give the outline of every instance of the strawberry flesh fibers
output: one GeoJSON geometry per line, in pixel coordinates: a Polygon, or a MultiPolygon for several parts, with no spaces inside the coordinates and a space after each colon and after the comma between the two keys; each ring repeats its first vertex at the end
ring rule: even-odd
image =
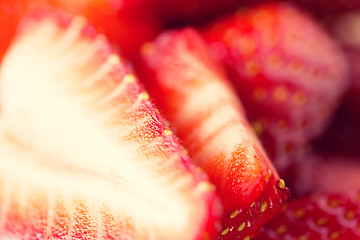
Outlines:
{"type": "Polygon", "coordinates": [[[141,70],[145,83],[159,107],[173,125],[195,163],[206,171],[215,185],[225,207],[224,229],[220,238],[227,239],[235,237],[241,238],[255,235],[261,225],[276,214],[288,197],[288,191],[264,152],[257,138],[247,123],[241,104],[223,74],[211,59],[206,44],[195,30],[188,28],[183,30],[166,32],[160,35],[154,42],[144,45],[142,50],[143,60],[141,70]],[[236,230],[245,221],[247,226],[241,231],[236,230]]]}
{"type": "Polygon", "coordinates": [[[305,240],[355,240],[360,239],[360,192],[353,192],[345,194],[324,194],[311,197],[300,198],[288,203],[280,213],[274,219],[264,226],[260,235],[252,240],[286,240],[290,239],[305,240]]]}
{"type": "Polygon", "coordinates": [[[260,138],[266,150],[280,174],[283,175],[293,160],[298,159],[305,153],[308,142],[323,132],[339,102],[348,84],[346,60],[343,54],[331,38],[308,16],[291,5],[284,3],[262,5],[230,15],[209,25],[204,31],[204,35],[209,43],[215,58],[224,64],[230,78],[236,86],[252,126],[260,138]]]}
{"type": "Polygon", "coordinates": [[[113,52],[104,36],[98,34],[83,18],[75,17],[53,9],[46,8],[38,11],[25,19],[20,26],[18,34],[5,56],[0,74],[1,81],[0,148],[0,239],[121,239],[196,240],[211,238],[217,234],[216,223],[221,213],[221,206],[205,174],[192,164],[175,137],[162,120],[135,76],[127,70],[124,60],[113,52]]]}

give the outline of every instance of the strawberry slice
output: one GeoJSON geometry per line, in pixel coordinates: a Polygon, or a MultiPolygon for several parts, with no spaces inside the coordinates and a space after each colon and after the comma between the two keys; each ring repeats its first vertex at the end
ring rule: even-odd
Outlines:
{"type": "Polygon", "coordinates": [[[228,16],[211,24],[204,31],[204,35],[211,47],[214,57],[225,65],[229,76],[236,86],[240,97],[243,102],[252,126],[259,136],[266,150],[279,172],[283,175],[293,159],[299,159],[306,151],[306,145],[315,137],[322,133],[326,127],[348,83],[345,57],[332,39],[307,15],[288,4],[266,4],[228,16]]]}
{"type": "Polygon", "coordinates": [[[188,28],[183,30],[166,32],[160,35],[154,42],[144,45],[142,50],[143,54],[142,72],[145,83],[159,107],[164,113],[176,130],[176,132],[189,152],[194,162],[205,170],[216,187],[225,207],[224,229],[221,235],[225,239],[234,234],[239,237],[254,236],[262,224],[274,216],[288,197],[288,191],[267,157],[246,119],[241,104],[223,74],[211,59],[206,44],[195,30],[188,28]],[[236,230],[244,221],[247,227],[241,231],[236,230]]]}
{"type": "Polygon", "coordinates": [[[360,239],[360,192],[344,194],[328,194],[318,195],[311,197],[307,197],[295,200],[286,205],[283,211],[278,215],[264,227],[261,234],[253,240],[286,240],[290,239],[305,240],[317,240],[321,239],[336,240],[353,240],[360,239]]]}
{"type": "Polygon", "coordinates": [[[161,118],[136,78],[126,67],[126,62],[113,51],[104,36],[100,35],[80,17],[73,17],[62,12],[46,8],[31,15],[22,22],[17,36],[4,58],[0,74],[1,81],[0,148],[0,239],[158,239],[197,240],[210,238],[216,234],[216,224],[221,212],[220,204],[205,174],[192,164],[175,137],[161,118]]]}

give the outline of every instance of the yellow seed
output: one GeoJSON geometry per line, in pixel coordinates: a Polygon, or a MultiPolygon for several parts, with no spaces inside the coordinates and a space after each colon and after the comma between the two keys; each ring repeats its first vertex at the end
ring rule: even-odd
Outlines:
{"type": "Polygon", "coordinates": [[[229,232],[229,228],[227,228],[221,232],[221,235],[224,235],[228,233],[229,232]]]}
{"type": "Polygon", "coordinates": [[[257,11],[252,17],[252,24],[257,28],[262,30],[267,29],[272,25],[274,24],[274,19],[273,14],[266,10],[259,10],[261,11],[257,11]]]}
{"type": "Polygon", "coordinates": [[[283,179],[280,179],[278,182],[278,188],[283,189],[285,189],[285,183],[283,179]]]}
{"type": "Polygon", "coordinates": [[[271,47],[275,45],[278,41],[279,40],[277,32],[270,28],[271,29],[262,29],[262,44],[267,47],[271,47]]]}
{"type": "Polygon", "coordinates": [[[267,208],[267,204],[264,200],[264,202],[262,202],[261,207],[261,213],[265,212],[267,208]]]}
{"type": "Polygon", "coordinates": [[[241,36],[240,34],[240,36],[236,38],[238,40],[237,44],[237,48],[241,54],[241,55],[249,57],[255,52],[256,46],[255,42],[253,41],[251,37],[245,36],[241,36]]]}
{"type": "Polygon", "coordinates": [[[254,201],[250,206],[251,207],[253,207],[255,203],[254,201]]]}
{"type": "Polygon", "coordinates": [[[142,92],[142,94],[141,92],[139,96],[141,100],[148,100],[149,98],[149,97],[148,93],[144,92],[142,92]]]}
{"type": "Polygon", "coordinates": [[[267,93],[265,89],[259,88],[257,90],[256,88],[253,92],[252,96],[253,100],[258,101],[258,102],[263,101],[266,97],[267,93]]]}
{"type": "Polygon", "coordinates": [[[292,102],[297,106],[302,106],[306,103],[307,99],[306,95],[302,92],[300,91],[298,91],[294,93],[292,97],[292,102]]]}
{"type": "Polygon", "coordinates": [[[316,223],[318,226],[323,226],[327,221],[327,219],[325,218],[321,218],[317,220],[316,223]]]}
{"type": "Polygon", "coordinates": [[[73,26],[79,29],[83,28],[86,24],[87,22],[85,18],[81,16],[77,16],[74,18],[73,19],[71,23],[71,26],[73,26]]]}
{"type": "Polygon", "coordinates": [[[248,235],[243,239],[246,240],[250,240],[250,237],[248,235]]]}
{"type": "Polygon", "coordinates": [[[127,83],[131,83],[135,82],[136,78],[133,74],[126,74],[124,77],[124,81],[127,83]]]}
{"type": "Polygon", "coordinates": [[[345,217],[347,220],[351,220],[354,219],[355,215],[355,212],[351,210],[352,211],[349,211],[345,213],[345,217]]]}
{"type": "Polygon", "coordinates": [[[334,198],[328,201],[328,205],[333,208],[340,206],[339,205],[339,200],[334,198]]]}
{"type": "Polygon", "coordinates": [[[277,125],[277,128],[281,131],[286,131],[288,128],[288,124],[287,120],[279,120],[276,125],[277,125]]]}
{"type": "Polygon", "coordinates": [[[283,102],[287,99],[288,93],[288,92],[287,88],[283,86],[278,86],[280,87],[276,87],[273,93],[274,102],[275,101],[280,103],[283,102]]]}
{"type": "Polygon", "coordinates": [[[280,56],[276,55],[271,55],[273,56],[270,56],[268,60],[268,66],[269,64],[270,68],[275,69],[279,69],[279,68],[282,64],[282,60],[280,56]]]}
{"type": "Polygon", "coordinates": [[[333,240],[338,238],[340,234],[337,230],[336,232],[332,232],[329,236],[329,239],[333,240]]]}
{"type": "Polygon", "coordinates": [[[259,136],[263,133],[264,129],[262,124],[260,122],[256,121],[252,123],[252,127],[256,134],[259,136]]]}
{"type": "Polygon", "coordinates": [[[303,65],[300,63],[296,61],[293,61],[292,63],[291,61],[288,67],[291,73],[293,73],[295,75],[300,75],[303,71],[303,65]]]}
{"type": "Polygon", "coordinates": [[[244,222],[238,227],[237,231],[242,231],[245,227],[245,222],[244,222]]]}
{"type": "Polygon", "coordinates": [[[246,62],[245,69],[246,75],[250,78],[252,78],[256,76],[260,71],[258,64],[254,61],[252,60],[250,60],[246,62]]]}
{"type": "Polygon", "coordinates": [[[199,191],[204,192],[216,191],[215,190],[215,186],[206,181],[201,181],[198,185],[197,187],[199,191]]]}
{"type": "Polygon", "coordinates": [[[297,210],[294,212],[294,216],[297,220],[298,219],[304,216],[306,212],[305,209],[301,209],[303,208],[297,210]]]}
{"type": "Polygon", "coordinates": [[[287,230],[286,226],[282,225],[280,226],[276,229],[276,234],[280,235],[284,234],[287,230]]]}
{"type": "Polygon", "coordinates": [[[119,56],[115,54],[111,54],[108,59],[108,63],[112,65],[118,64],[120,61],[120,60],[119,56]]]}
{"type": "Polygon", "coordinates": [[[303,236],[299,236],[298,239],[299,240],[307,240],[310,238],[306,235],[301,235],[303,236]]]}
{"type": "Polygon", "coordinates": [[[167,135],[172,135],[173,133],[171,130],[167,129],[165,131],[164,129],[164,134],[167,135]]]}
{"type": "Polygon", "coordinates": [[[271,178],[272,174],[271,170],[269,168],[268,172],[267,177],[266,175],[265,181],[267,181],[271,178]]]}
{"type": "Polygon", "coordinates": [[[153,54],[155,50],[154,45],[152,42],[147,42],[142,45],[140,50],[141,54],[145,56],[149,56],[153,54]]]}
{"type": "Polygon", "coordinates": [[[236,217],[238,214],[238,210],[235,210],[230,216],[231,219],[236,217]]]}

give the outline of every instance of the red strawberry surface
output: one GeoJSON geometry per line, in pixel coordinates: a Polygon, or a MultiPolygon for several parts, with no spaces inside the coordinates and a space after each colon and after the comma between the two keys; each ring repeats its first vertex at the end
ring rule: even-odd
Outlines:
{"type": "Polygon", "coordinates": [[[1,94],[0,137],[0,239],[108,239],[145,240],[154,239],[195,240],[210,239],[217,235],[216,225],[221,213],[220,203],[204,173],[192,164],[166,123],[162,119],[136,77],[127,69],[125,60],[114,52],[105,37],[99,34],[81,17],[73,17],[60,11],[47,8],[36,12],[22,21],[17,36],[5,56],[0,71],[1,94]]]}
{"type": "Polygon", "coordinates": [[[207,172],[211,180],[216,186],[225,208],[224,229],[221,234],[220,239],[231,239],[235,236],[241,238],[255,236],[262,224],[272,218],[281,208],[289,194],[287,189],[263,150],[257,138],[246,120],[242,106],[223,73],[211,58],[208,47],[197,31],[190,28],[171,31],[162,34],[153,42],[143,46],[142,78],[160,109],[169,120],[191,156],[193,161],[207,172]],[[239,230],[239,226],[245,226],[239,230]]]}
{"type": "Polygon", "coordinates": [[[291,161],[298,158],[306,152],[306,146],[310,140],[322,133],[338,104],[348,84],[346,60],[344,56],[334,41],[308,16],[291,5],[287,4],[266,4],[228,16],[209,25],[204,31],[204,35],[208,42],[216,59],[224,64],[229,77],[237,87],[238,93],[244,105],[251,124],[261,140],[270,157],[280,173],[284,174],[291,161]]]}
{"type": "Polygon", "coordinates": [[[329,155],[333,154],[354,157],[360,157],[360,143],[358,140],[360,133],[360,119],[357,118],[359,112],[358,107],[355,102],[348,101],[351,93],[347,94],[345,103],[337,113],[335,118],[327,129],[315,142],[314,147],[319,151],[329,155]]]}
{"type": "Polygon", "coordinates": [[[291,186],[292,192],[298,195],[302,195],[312,193],[342,193],[351,192],[352,190],[360,188],[360,156],[349,156],[341,154],[327,153],[321,152],[317,149],[309,154],[296,165],[296,169],[294,172],[291,186]]]}
{"type": "Polygon", "coordinates": [[[345,194],[319,194],[312,197],[308,197],[300,198],[288,203],[280,213],[262,229],[262,233],[253,240],[286,240],[290,239],[305,240],[355,240],[360,239],[360,192],[353,192],[345,194]]]}
{"type": "Polygon", "coordinates": [[[350,88],[346,95],[345,102],[343,107],[345,111],[344,112],[354,121],[358,124],[360,123],[360,111],[359,107],[360,103],[360,70],[359,66],[360,56],[360,10],[355,11],[351,11],[344,14],[338,15],[332,15],[326,18],[327,28],[331,31],[334,36],[339,42],[345,53],[348,60],[349,65],[350,69],[350,88]]]}

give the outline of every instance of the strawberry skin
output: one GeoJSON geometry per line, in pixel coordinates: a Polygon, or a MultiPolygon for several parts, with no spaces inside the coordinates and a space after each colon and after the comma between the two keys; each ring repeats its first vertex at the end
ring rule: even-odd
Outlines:
{"type": "Polygon", "coordinates": [[[359,68],[360,54],[360,41],[359,37],[360,31],[360,10],[354,10],[343,14],[331,15],[324,19],[327,28],[333,35],[335,39],[339,42],[345,53],[348,60],[350,71],[350,87],[348,92],[347,92],[344,104],[343,109],[346,115],[354,122],[358,124],[360,121],[360,112],[358,107],[360,103],[360,72],[359,68]]]}
{"type": "Polygon", "coordinates": [[[293,174],[295,181],[292,186],[292,192],[296,193],[300,195],[311,193],[343,193],[350,192],[354,189],[360,188],[360,160],[359,156],[356,157],[339,154],[327,153],[316,151],[314,151],[305,157],[296,167],[296,174],[293,174]]]}
{"type": "Polygon", "coordinates": [[[283,240],[287,239],[310,240],[318,240],[322,239],[337,240],[355,240],[360,239],[360,206],[359,202],[360,196],[358,191],[345,194],[324,194],[311,197],[300,198],[288,203],[280,213],[262,229],[262,233],[253,240],[283,240]]]}
{"type": "Polygon", "coordinates": [[[221,215],[221,205],[205,174],[191,163],[177,139],[158,113],[136,77],[127,69],[125,60],[114,52],[105,37],[99,34],[82,17],[74,17],[61,11],[45,8],[35,12],[21,22],[18,33],[5,56],[0,71],[1,93],[0,140],[0,239],[109,239],[144,240],[153,239],[200,240],[213,238],[219,233],[216,226],[221,215]]]}
{"type": "Polygon", "coordinates": [[[216,59],[224,64],[229,77],[237,88],[238,93],[244,105],[250,122],[280,174],[284,174],[291,162],[306,152],[306,146],[309,141],[323,132],[343,93],[348,84],[346,60],[338,47],[326,33],[307,15],[288,4],[266,4],[230,15],[209,25],[204,31],[204,36],[208,42],[216,59]]]}
{"type": "Polygon", "coordinates": [[[206,44],[195,29],[187,28],[182,30],[166,32],[160,35],[154,42],[144,45],[142,49],[143,59],[140,72],[147,88],[154,98],[156,103],[175,129],[177,134],[192,157],[193,162],[205,170],[216,187],[225,208],[224,227],[221,238],[226,239],[231,236],[235,225],[237,227],[245,221],[250,222],[244,230],[234,233],[240,237],[255,236],[262,224],[275,215],[290,194],[266,155],[246,119],[241,105],[223,73],[211,58],[206,44]]]}

